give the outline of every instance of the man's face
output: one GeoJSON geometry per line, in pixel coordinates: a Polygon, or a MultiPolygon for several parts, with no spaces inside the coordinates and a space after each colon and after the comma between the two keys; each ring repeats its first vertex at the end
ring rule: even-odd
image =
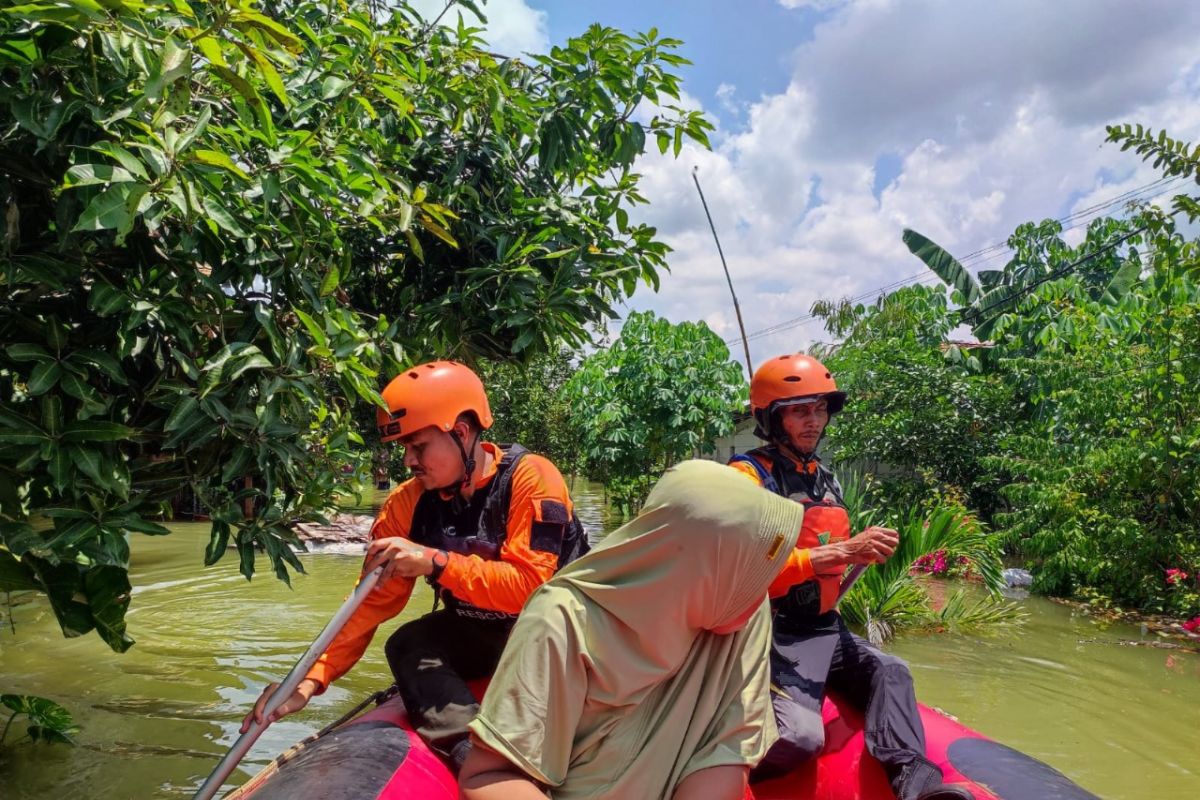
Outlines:
{"type": "Polygon", "coordinates": [[[462,456],[452,437],[456,435],[459,427],[467,427],[459,424],[449,434],[431,426],[399,439],[399,443],[404,449],[403,463],[427,491],[451,485],[463,477],[463,465],[462,456]]]}
{"type": "Polygon", "coordinates": [[[802,403],[786,406],[779,410],[781,424],[790,444],[800,453],[809,454],[813,453],[829,420],[827,400],[821,399],[811,403],[802,403]]]}

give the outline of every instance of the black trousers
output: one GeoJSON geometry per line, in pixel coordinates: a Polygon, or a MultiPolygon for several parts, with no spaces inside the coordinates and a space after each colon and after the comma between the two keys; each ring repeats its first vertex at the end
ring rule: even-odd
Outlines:
{"type": "Polygon", "coordinates": [[[849,630],[836,611],[800,622],[777,617],[771,656],[772,700],[780,737],[756,769],[754,778],[768,778],[788,772],[821,753],[825,741],[821,709],[827,686],[865,712],[865,747],[883,766],[900,800],[909,800],[940,770],[925,758],[925,737],[908,666],[900,659],[883,652],[849,630]]]}
{"type": "Polygon", "coordinates": [[[512,622],[500,620],[479,620],[461,616],[449,609],[443,609],[402,625],[386,642],[385,653],[407,712],[420,736],[435,749],[448,756],[455,745],[468,735],[467,725],[479,711],[479,703],[466,681],[490,676],[494,672],[512,626],[512,622]]]}

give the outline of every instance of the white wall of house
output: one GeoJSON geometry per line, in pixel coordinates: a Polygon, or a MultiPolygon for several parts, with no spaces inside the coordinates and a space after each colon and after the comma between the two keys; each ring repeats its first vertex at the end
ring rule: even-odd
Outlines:
{"type": "Polygon", "coordinates": [[[725,463],[735,454],[745,452],[761,445],[762,441],[753,435],[754,423],[753,418],[747,418],[738,422],[733,432],[716,440],[711,450],[696,453],[696,457],[725,463]]]}

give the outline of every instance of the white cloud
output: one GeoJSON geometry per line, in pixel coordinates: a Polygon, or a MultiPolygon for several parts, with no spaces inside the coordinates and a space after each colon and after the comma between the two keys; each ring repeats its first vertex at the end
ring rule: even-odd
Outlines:
{"type": "MultiPolygon", "coordinates": [[[[524,53],[543,53],[549,51],[549,38],[546,12],[531,8],[522,0],[489,0],[479,6],[489,21],[482,26],[485,30],[484,37],[495,51],[507,55],[515,56],[524,53]]],[[[436,19],[446,7],[446,0],[412,0],[413,7],[426,19],[436,19]]],[[[465,8],[457,7],[449,10],[442,18],[441,23],[447,25],[456,25],[459,13],[470,27],[481,25],[473,14],[465,8]]]]}
{"type": "MultiPolygon", "coordinates": [[[[687,144],[679,159],[649,153],[640,164],[648,206],[638,211],[675,248],[659,294],[639,293],[630,305],[654,309],[672,319],[704,319],[724,337],[734,338],[738,331],[723,271],[689,173],[696,166],[730,266],[749,333],[807,315],[813,301],[859,294],[924,270],[899,239],[904,226],[918,229],[961,256],[1005,239],[1019,223],[1079,212],[1159,177],[1136,157],[1104,143],[1104,123],[1138,121],[1169,129],[1175,137],[1200,142],[1200,4],[1084,2],[979,4],[922,0],[917,4],[866,0],[836,8],[795,55],[793,78],[785,91],[763,97],[746,107],[743,126],[716,136],[714,153],[687,144]]],[[[755,361],[826,338],[818,322],[812,320],[751,342],[755,361]]],[[[974,268],[997,268],[1005,263],[1002,249],[970,262],[974,268]]],[[[732,89],[718,95],[718,103],[732,98],[732,89]]],[[[730,347],[740,361],[740,342],[730,347]]]]}
{"type": "Polygon", "coordinates": [[[1043,111],[1073,125],[1106,123],[1133,105],[1161,100],[1180,71],[1195,61],[1200,4],[1165,0],[1130,3],[1119,0],[1012,0],[1002,3],[962,2],[958,0],[876,0],[847,5],[815,29],[813,39],[796,51],[796,82],[810,89],[816,114],[812,145],[825,153],[847,155],[865,148],[903,147],[953,131],[960,138],[985,141],[1036,93],[1046,101],[1043,111]]]}
{"type": "Polygon", "coordinates": [[[729,83],[722,82],[717,88],[714,93],[720,105],[727,111],[733,114],[739,114],[741,111],[741,107],[735,98],[736,92],[736,86],[729,83]]]}

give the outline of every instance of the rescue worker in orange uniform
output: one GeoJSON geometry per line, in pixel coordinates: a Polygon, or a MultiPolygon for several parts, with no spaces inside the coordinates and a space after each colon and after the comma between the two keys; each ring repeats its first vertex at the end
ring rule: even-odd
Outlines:
{"type": "MultiPolygon", "coordinates": [[[[564,480],[552,462],[517,445],[498,446],[480,437],[494,422],[483,385],[474,372],[462,364],[442,360],[417,366],[397,376],[381,393],[389,409],[377,413],[382,442],[397,442],[405,448],[404,463],[413,475],[390,494],[374,522],[362,574],[384,567],[379,582],[271,721],[299,710],[360,660],[379,625],[402,612],[419,577],[433,585],[437,598],[433,612],[399,627],[386,642],[385,653],[407,711],[419,734],[458,768],[468,752],[467,727],[480,706],[465,681],[492,675],[519,611],[532,592],[561,567],[587,550],[586,533],[575,515],[564,480]]],[[[262,709],[274,686],[268,687],[241,728],[262,717],[262,709]]]]}
{"type": "Polygon", "coordinates": [[[943,783],[941,770],[925,757],[925,739],[910,672],[902,659],[886,654],[849,630],[836,609],[840,585],[848,565],[882,564],[891,557],[899,541],[895,530],[871,526],[853,537],[839,482],[816,452],[830,418],[843,409],[846,397],[823,364],[802,353],[769,359],[752,376],[750,396],[757,434],[767,445],[734,457],[729,464],[766,488],[806,506],[800,537],[784,568],[769,588],[774,617],[771,659],[772,697],[780,737],[754,772],[755,780],[782,775],[821,753],[825,741],[821,708],[827,686],[864,710],[866,749],[882,764],[899,800],[971,800],[971,793],[943,783]]]}

